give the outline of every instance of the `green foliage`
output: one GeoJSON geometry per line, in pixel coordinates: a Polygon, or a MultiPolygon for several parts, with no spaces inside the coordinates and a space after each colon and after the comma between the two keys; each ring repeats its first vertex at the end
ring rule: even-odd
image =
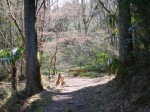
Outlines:
{"type": "Polygon", "coordinates": [[[89,72],[85,73],[80,73],[79,76],[83,77],[87,77],[94,78],[98,76],[95,72],[89,72]]]}
{"type": "Polygon", "coordinates": [[[14,60],[18,60],[23,56],[25,52],[25,48],[24,47],[20,47],[16,53],[14,57],[14,60]]]}
{"type": "Polygon", "coordinates": [[[87,65],[83,68],[89,71],[97,71],[101,69],[97,66],[91,65],[87,65]]]}
{"type": "Polygon", "coordinates": [[[115,58],[113,58],[112,61],[113,62],[109,65],[108,70],[108,74],[111,75],[109,74],[114,74],[115,73],[120,75],[124,75],[125,70],[125,66],[124,65],[119,59],[115,58]]]}
{"type": "Polygon", "coordinates": [[[0,58],[5,58],[10,57],[11,53],[10,49],[2,49],[4,50],[0,50],[0,58]]]}
{"type": "Polygon", "coordinates": [[[94,65],[95,69],[98,69],[99,71],[103,70],[101,71],[106,70],[107,66],[107,62],[110,57],[110,55],[106,52],[99,52],[95,54],[97,55],[95,62],[94,60],[93,67],[94,65]]]}
{"type": "Polygon", "coordinates": [[[1,62],[0,69],[1,72],[0,73],[0,81],[4,81],[5,79],[9,79],[9,77],[8,77],[11,72],[11,63],[13,63],[20,59],[23,55],[24,53],[24,48],[22,48],[16,49],[18,48],[14,49],[17,50],[14,55],[12,52],[12,49],[6,49],[0,50],[0,59],[2,63],[1,62]],[[7,70],[6,68],[7,66],[7,70]]]}
{"type": "Polygon", "coordinates": [[[96,53],[96,58],[92,60],[92,63],[83,67],[85,69],[89,71],[92,71],[101,72],[106,70],[108,65],[107,66],[108,62],[107,64],[109,57],[110,59],[110,57],[109,53],[105,52],[100,52],[96,53]]]}
{"type": "Polygon", "coordinates": [[[25,49],[24,51],[24,47],[20,47],[16,52],[15,54],[12,53],[12,49],[8,48],[10,49],[7,48],[7,49],[0,50],[0,58],[7,58],[11,60],[16,61],[22,57],[24,53],[25,49]]]}
{"type": "Polygon", "coordinates": [[[114,28],[114,34],[117,35],[119,34],[119,32],[118,28],[114,28]]]}
{"type": "Polygon", "coordinates": [[[99,51],[98,56],[97,62],[100,63],[107,63],[107,61],[109,57],[107,53],[103,52],[100,52],[99,51]]]}

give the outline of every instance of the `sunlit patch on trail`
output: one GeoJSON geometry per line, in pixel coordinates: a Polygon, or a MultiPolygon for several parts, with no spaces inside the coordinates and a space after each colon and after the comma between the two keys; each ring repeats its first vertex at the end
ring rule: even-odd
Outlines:
{"type": "Polygon", "coordinates": [[[55,95],[53,96],[52,97],[52,101],[60,101],[72,99],[72,97],[67,95],[55,95]]]}

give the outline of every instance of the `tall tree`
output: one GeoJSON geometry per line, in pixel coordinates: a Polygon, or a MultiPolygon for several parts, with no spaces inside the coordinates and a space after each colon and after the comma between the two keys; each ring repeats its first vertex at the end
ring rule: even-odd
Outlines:
{"type": "Polygon", "coordinates": [[[26,62],[26,75],[27,79],[26,84],[26,91],[28,96],[34,95],[35,94],[39,92],[43,89],[43,87],[41,83],[40,67],[37,55],[38,51],[37,36],[37,34],[35,28],[36,17],[35,14],[35,0],[24,0],[24,16],[25,34],[25,40],[26,62]]]}
{"type": "Polygon", "coordinates": [[[82,11],[81,15],[82,13],[82,18],[83,28],[84,34],[87,35],[87,30],[88,30],[86,16],[86,7],[85,0],[81,0],[81,9],[82,7],[81,11],[82,9],[81,13],[82,11]]]}
{"type": "Polygon", "coordinates": [[[132,36],[129,32],[128,30],[131,25],[131,15],[130,8],[130,4],[129,0],[123,0],[125,1],[119,0],[118,1],[118,11],[119,9],[118,16],[119,32],[119,55],[120,59],[124,64],[128,64],[130,63],[128,59],[128,57],[133,48],[132,41],[132,36]]]}

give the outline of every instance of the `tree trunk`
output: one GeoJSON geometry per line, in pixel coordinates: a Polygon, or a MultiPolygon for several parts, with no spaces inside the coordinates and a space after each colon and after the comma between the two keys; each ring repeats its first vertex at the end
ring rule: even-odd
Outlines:
{"type": "Polygon", "coordinates": [[[131,19],[130,8],[130,4],[128,0],[124,1],[120,0],[118,0],[118,7],[119,11],[118,14],[119,32],[119,57],[122,62],[126,65],[128,66],[130,63],[128,59],[130,57],[128,57],[131,52],[133,48],[132,41],[132,36],[128,31],[128,30],[131,25],[131,19]]]}
{"type": "Polygon", "coordinates": [[[24,0],[24,11],[25,17],[24,15],[25,25],[25,43],[26,59],[26,71],[25,73],[27,78],[26,85],[26,92],[28,96],[30,96],[40,92],[42,89],[43,91],[43,87],[41,83],[40,67],[37,55],[38,48],[37,39],[37,34],[35,28],[35,23],[36,19],[35,14],[35,0],[24,0]]]}
{"type": "Polygon", "coordinates": [[[17,74],[17,70],[15,62],[13,60],[12,65],[11,76],[12,74],[11,79],[12,77],[11,81],[12,79],[11,84],[12,82],[11,86],[12,85],[13,92],[16,91],[17,91],[18,79],[17,74]]]}
{"type": "MultiPolygon", "coordinates": [[[[11,80],[12,92],[13,95],[13,92],[17,91],[18,81],[18,75],[17,77],[18,73],[17,75],[17,69],[15,60],[12,60],[11,65],[11,80]]],[[[10,29],[10,38],[11,36],[10,41],[11,47],[13,47],[14,42],[14,38],[12,34],[12,28],[11,21],[9,21],[10,29]]]]}
{"type": "Polygon", "coordinates": [[[85,0],[81,0],[82,10],[81,8],[82,12],[81,10],[82,18],[83,27],[83,31],[86,37],[88,30],[88,29],[86,17],[86,12],[85,11],[86,7],[85,4],[85,0]]]}
{"type": "Polygon", "coordinates": [[[55,75],[57,71],[56,68],[56,59],[57,59],[55,55],[54,59],[53,68],[53,75],[55,75]]]}

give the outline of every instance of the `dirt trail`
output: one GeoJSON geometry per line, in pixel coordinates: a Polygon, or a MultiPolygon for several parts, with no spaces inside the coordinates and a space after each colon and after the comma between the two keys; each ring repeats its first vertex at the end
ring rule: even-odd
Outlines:
{"type": "MultiPolygon", "coordinates": [[[[55,94],[52,98],[52,102],[48,105],[50,106],[46,108],[44,112],[88,112],[87,102],[92,102],[88,101],[86,101],[88,97],[89,97],[89,100],[90,100],[92,94],[96,94],[97,91],[94,91],[90,90],[92,89],[85,89],[87,88],[94,87],[98,85],[102,85],[108,82],[114,78],[113,76],[105,76],[107,77],[91,78],[86,78],[76,77],[66,78],[65,81],[66,81],[66,85],[63,87],[59,86],[54,90],[47,90],[55,93],[55,94]],[[87,95],[91,95],[89,96],[87,95]],[[84,98],[85,97],[87,98],[84,98]]],[[[103,91],[103,88],[100,89],[102,90],[97,90],[99,91],[103,91]]]]}

